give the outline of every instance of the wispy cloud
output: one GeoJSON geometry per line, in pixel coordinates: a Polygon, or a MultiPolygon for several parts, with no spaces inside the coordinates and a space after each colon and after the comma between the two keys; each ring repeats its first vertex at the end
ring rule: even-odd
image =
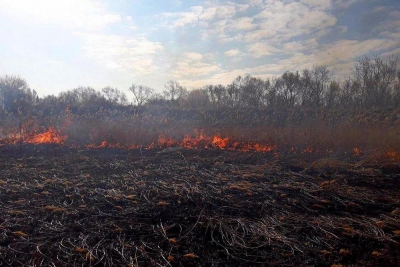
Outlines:
{"type": "Polygon", "coordinates": [[[115,35],[110,35],[81,33],[77,33],[84,41],[83,49],[84,55],[90,59],[95,61],[100,65],[113,70],[128,72],[133,72],[137,74],[149,74],[155,71],[157,67],[154,63],[154,59],[157,54],[162,52],[165,48],[159,43],[150,41],[143,37],[139,37],[135,38],[131,37],[115,35]]]}
{"type": "Polygon", "coordinates": [[[220,67],[215,62],[211,61],[199,53],[192,52],[188,52],[180,55],[177,59],[176,63],[172,64],[169,71],[173,77],[175,77],[181,80],[188,79],[186,78],[198,79],[197,77],[211,74],[220,71],[220,67]]]}
{"type": "Polygon", "coordinates": [[[255,16],[259,22],[259,28],[245,35],[246,40],[249,42],[258,41],[264,39],[272,40],[278,44],[289,40],[295,37],[313,34],[317,34],[322,35],[326,33],[328,29],[336,24],[337,18],[324,10],[316,9],[300,2],[290,2],[288,3],[277,1],[266,5],[264,9],[255,16]]]}
{"type": "Polygon", "coordinates": [[[8,14],[18,18],[21,20],[39,22],[49,24],[56,24],[67,28],[91,30],[121,21],[122,19],[121,15],[111,12],[109,12],[106,4],[100,1],[82,0],[59,0],[55,1],[51,0],[37,0],[33,1],[17,0],[2,0],[0,3],[0,10],[7,10],[8,14]]]}
{"type": "Polygon", "coordinates": [[[278,51],[278,49],[263,42],[257,42],[246,46],[250,55],[257,58],[270,55],[278,51]]]}
{"type": "Polygon", "coordinates": [[[8,25],[0,28],[2,39],[0,43],[0,73],[16,73],[27,78],[31,83],[44,88],[64,88],[72,83],[70,77],[74,77],[78,85],[81,80],[89,82],[91,78],[98,84],[106,83],[128,88],[132,81],[161,89],[166,81],[173,79],[188,87],[198,87],[207,84],[228,84],[237,76],[248,73],[260,77],[279,75],[288,70],[293,71],[311,67],[316,64],[326,64],[339,76],[348,75],[355,58],[379,53],[383,55],[400,54],[400,13],[396,1],[338,0],[294,0],[274,1],[258,0],[238,1],[222,0],[160,1],[154,6],[155,1],[69,0],[38,0],[34,1],[16,0],[0,0],[0,25],[8,25]],[[38,71],[33,72],[29,65],[40,71],[41,78],[40,83],[35,81],[38,71]],[[54,84],[53,80],[61,81],[62,85],[54,84]],[[46,82],[46,72],[51,78],[46,82]]]}
{"type": "Polygon", "coordinates": [[[234,57],[240,54],[240,51],[237,49],[231,49],[233,50],[229,50],[224,53],[226,56],[230,57],[234,57]]]}
{"type": "Polygon", "coordinates": [[[183,27],[189,24],[203,23],[203,25],[208,25],[207,23],[215,22],[217,20],[225,20],[234,17],[238,13],[243,12],[248,9],[250,5],[246,4],[237,4],[232,2],[228,2],[228,4],[220,5],[213,4],[208,2],[203,6],[195,6],[191,7],[189,11],[175,12],[169,12],[163,13],[163,17],[168,18],[167,26],[172,27],[170,28],[183,27]]]}
{"type": "Polygon", "coordinates": [[[166,22],[166,26],[173,28],[179,27],[183,27],[189,24],[193,24],[199,20],[199,16],[201,15],[203,11],[203,7],[201,6],[195,6],[190,8],[190,11],[184,12],[169,13],[165,13],[162,15],[170,21],[166,22]]]}

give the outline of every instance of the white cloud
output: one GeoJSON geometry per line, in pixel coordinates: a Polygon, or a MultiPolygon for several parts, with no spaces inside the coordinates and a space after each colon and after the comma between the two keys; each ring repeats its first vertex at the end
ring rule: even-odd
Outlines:
{"type": "Polygon", "coordinates": [[[239,69],[237,70],[226,71],[222,70],[215,74],[205,78],[199,79],[184,79],[180,80],[181,84],[187,87],[195,88],[199,88],[209,84],[217,85],[220,84],[226,85],[232,82],[236,77],[240,75],[244,76],[243,70],[239,69]]]}
{"type": "Polygon", "coordinates": [[[234,5],[219,5],[221,6],[217,6],[206,8],[199,18],[203,20],[209,21],[214,19],[215,18],[230,18],[236,14],[238,10],[238,8],[234,5]]]}
{"type": "Polygon", "coordinates": [[[397,48],[399,43],[399,42],[395,40],[379,39],[372,39],[363,41],[351,40],[344,40],[338,41],[332,44],[326,45],[322,47],[319,54],[320,58],[326,62],[325,64],[333,64],[339,61],[352,60],[363,55],[372,53],[376,53],[390,49],[397,48]]]}
{"type": "Polygon", "coordinates": [[[179,80],[183,79],[186,77],[192,77],[208,75],[211,73],[219,71],[220,67],[212,61],[213,57],[194,52],[187,52],[180,55],[176,58],[176,63],[172,64],[169,70],[168,69],[169,74],[179,80]]]}
{"type": "Polygon", "coordinates": [[[332,5],[332,1],[330,0],[301,0],[300,2],[305,4],[311,8],[314,9],[326,10],[330,8],[332,5]]]}
{"type": "MultiPolygon", "coordinates": [[[[370,40],[361,41],[353,40],[343,40],[335,42],[334,43],[321,46],[312,53],[300,52],[295,53],[288,58],[276,62],[276,65],[285,66],[287,70],[301,70],[305,68],[310,68],[314,65],[326,65],[339,76],[348,76],[355,59],[368,54],[376,54],[385,51],[395,51],[398,47],[398,41],[394,40],[380,39],[372,39],[370,40]]],[[[310,52],[314,50],[306,50],[310,52]]]]}
{"type": "Polygon", "coordinates": [[[205,63],[199,62],[192,63],[184,62],[178,62],[176,67],[172,70],[172,73],[179,77],[190,77],[195,79],[194,75],[195,76],[201,76],[208,75],[211,73],[220,71],[220,67],[214,64],[205,63]]]}
{"type": "Polygon", "coordinates": [[[187,52],[189,53],[184,53],[183,56],[187,59],[191,61],[201,61],[203,59],[203,55],[199,53],[191,52],[187,52]]]}
{"type": "Polygon", "coordinates": [[[263,0],[248,0],[250,1],[246,1],[248,2],[250,6],[261,6],[263,4],[263,0]]]}
{"type": "MultiPolygon", "coordinates": [[[[380,33],[380,35],[384,37],[389,38],[392,40],[400,40],[400,30],[393,32],[389,31],[385,31],[380,33]]],[[[399,45],[400,47],[400,44],[399,45]]]]}
{"type": "Polygon", "coordinates": [[[172,20],[168,24],[171,28],[179,27],[183,27],[188,24],[200,23],[203,22],[207,23],[212,21],[216,19],[226,19],[234,17],[237,13],[242,12],[248,9],[250,5],[244,4],[238,4],[231,2],[225,5],[216,5],[206,2],[204,6],[194,6],[190,8],[190,11],[185,12],[165,13],[162,15],[166,18],[172,20]]]}
{"type": "Polygon", "coordinates": [[[257,58],[270,55],[273,53],[278,51],[278,49],[269,45],[265,43],[259,42],[248,45],[247,48],[248,50],[250,55],[257,58]]]}
{"type": "Polygon", "coordinates": [[[151,74],[157,67],[154,63],[154,59],[156,55],[164,50],[163,46],[160,43],[152,42],[143,37],[136,38],[124,36],[95,34],[77,33],[84,40],[84,44],[82,48],[85,56],[95,61],[100,65],[113,70],[128,72],[135,72],[135,74],[151,74]]]}
{"type": "Polygon", "coordinates": [[[218,85],[218,84],[227,85],[231,83],[235,79],[239,76],[243,76],[249,74],[253,76],[265,79],[274,77],[270,73],[277,70],[277,65],[262,65],[257,67],[249,68],[245,68],[229,70],[222,70],[208,77],[199,79],[184,79],[180,80],[181,84],[187,87],[195,88],[199,88],[209,84],[218,85]]]}
{"type": "Polygon", "coordinates": [[[233,49],[235,50],[229,50],[224,53],[226,56],[230,57],[234,57],[240,54],[240,51],[237,49],[233,49]]]}
{"type": "Polygon", "coordinates": [[[232,21],[230,25],[230,29],[239,30],[249,30],[254,28],[258,26],[252,22],[254,19],[250,17],[243,17],[232,21]]]}
{"type": "MultiPolygon", "coordinates": [[[[354,63],[354,60],[364,55],[378,53],[384,51],[390,51],[390,53],[385,53],[381,55],[390,55],[399,53],[398,42],[394,40],[380,39],[373,39],[364,41],[348,40],[343,40],[322,46],[313,38],[300,42],[290,42],[285,45],[284,49],[292,49],[289,58],[272,61],[272,63],[259,65],[254,67],[247,67],[230,70],[226,70],[222,69],[204,78],[192,79],[184,79],[180,80],[183,85],[190,87],[200,87],[209,84],[229,84],[238,76],[248,74],[258,77],[264,78],[270,78],[276,75],[280,75],[286,71],[300,71],[306,68],[311,68],[315,65],[328,65],[329,69],[339,78],[346,78],[349,74],[354,63]]],[[[253,56],[269,55],[274,48],[270,48],[267,44],[261,43],[256,43],[248,48],[253,50],[253,56]]],[[[223,54],[227,56],[233,56],[240,52],[236,49],[227,51],[223,54]]]]}
{"type": "Polygon", "coordinates": [[[69,28],[83,30],[91,30],[121,21],[121,16],[114,13],[108,12],[107,7],[104,3],[98,1],[88,0],[37,0],[33,1],[15,0],[2,0],[0,3],[0,13],[3,9],[9,15],[25,21],[32,21],[36,23],[57,24],[69,28]]]}
{"type": "Polygon", "coordinates": [[[294,41],[293,42],[289,42],[284,44],[283,47],[283,51],[286,53],[292,53],[301,51],[307,48],[301,43],[303,42],[294,41]]]}
{"type": "Polygon", "coordinates": [[[168,26],[172,28],[179,27],[183,27],[188,24],[192,24],[198,21],[199,17],[202,13],[203,11],[203,7],[201,6],[194,6],[189,9],[191,10],[187,12],[167,13],[163,13],[164,17],[171,19],[171,22],[168,22],[167,25],[168,26]]]}
{"type": "Polygon", "coordinates": [[[333,6],[343,9],[347,8],[352,5],[358,2],[367,1],[365,0],[332,0],[332,6],[333,6]]]}
{"type": "MultiPolygon", "coordinates": [[[[286,41],[298,36],[302,36],[310,34],[317,34],[321,35],[326,34],[328,29],[335,25],[337,20],[334,16],[322,9],[314,9],[307,5],[301,2],[283,2],[277,1],[267,3],[262,11],[254,17],[260,21],[260,28],[246,34],[245,37],[247,42],[252,42],[264,39],[268,39],[278,43],[286,41]]],[[[310,3],[318,3],[315,1],[306,1],[310,3]]],[[[321,7],[321,4],[316,6],[321,7]]]]}

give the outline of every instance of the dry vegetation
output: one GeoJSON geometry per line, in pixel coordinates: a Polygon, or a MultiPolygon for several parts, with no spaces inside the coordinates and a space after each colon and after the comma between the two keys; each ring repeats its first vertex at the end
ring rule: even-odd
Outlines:
{"type": "MultiPolygon", "coordinates": [[[[65,110],[56,115],[49,115],[37,114],[36,116],[20,118],[12,114],[6,114],[0,124],[1,143],[31,142],[35,135],[44,133],[51,128],[57,138],[62,139],[61,143],[71,146],[101,146],[102,143],[109,147],[142,148],[153,147],[182,146],[185,139],[200,140],[203,136],[212,139],[213,135],[228,140],[227,148],[233,148],[235,143],[246,144],[258,144],[273,147],[275,152],[284,153],[293,153],[312,152],[324,155],[359,154],[378,156],[388,154],[397,155],[400,150],[400,110],[384,110],[372,112],[367,110],[350,112],[343,110],[314,111],[309,109],[298,109],[281,111],[273,109],[195,109],[143,107],[139,109],[135,107],[122,107],[114,110],[100,110],[94,113],[76,110],[65,110]]],[[[199,147],[212,146],[211,142],[203,143],[199,147]]],[[[58,143],[50,139],[49,143],[58,143]]]]}

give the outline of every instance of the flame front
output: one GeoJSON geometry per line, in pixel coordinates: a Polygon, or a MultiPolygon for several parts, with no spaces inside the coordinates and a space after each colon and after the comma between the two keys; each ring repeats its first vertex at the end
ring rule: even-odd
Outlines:
{"type": "MultiPolygon", "coordinates": [[[[279,153],[279,149],[278,145],[271,145],[257,142],[236,140],[216,134],[212,135],[207,135],[201,130],[196,130],[194,135],[185,135],[182,139],[169,137],[166,135],[161,135],[157,140],[147,144],[139,143],[115,143],[105,140],[97,144],[84,145],[88,148],[110,148],[133,149],[162,149],[170,147],[181,147],[187,149],[209,149],[232,150],[247,152],[275,153],[279,153]]],[[[56,129],[50,126],[46,132],[37,134],[31,134],[24,138],[22,138],[20,134],[10,135],[3,144],[16,144],[20,142],[34,144],[56,144],[65,145],[65,141],[67,140],[67,136],[62,134],[56,129]]],[[[324,153],[310,146],[299,150],[293,146],[290,151],[294,154],[307,154],[324,153]]],[[[389,158],[395,160],[400,160],[400,153],[393,151],[389,151],[384,154],[389,158]]],[[[353,147],[351,153],[354,156],[359,156],[363,154],[359,147],[353,147]]]]}
{"type": "Polygon", "coordinates": [[[67,136],[63,136],[56,130],[54,128],[50,127],[47,132],[39,134],[34,135],[25,140],[26,143],[37,144],[64,144],[66,139],[67,139],[67,136]]]}
{"type": "Polygon", "coordinates": [[[201,131],[196,131],[194,137],[189,135],[184,136],[181,141],[175,139],[164,135],[160,136],[157,141],[152,142],[151,144],[147,146],[142,144],[130,144],[128,145],[114,144],[104,141],[100,145],[93,144],[85,146],[88,148],[123,148],[134,149],[138,148],[149,149],[159,149],[171,147],[182,147],[188,149],[204,149],[214,148],[224,150],[236,150],[246,152],[254,151],[255,152],[261,152],[265,153],[274,151],[279,148],[275,145],[270,145],[262,144],[254,142],[247,142],[231,141],[231,139],[227,137],[223,137],[219,135],[207,136],[201,131]]]}
{"type": "Polygon", "coordinates": [[[221,149],[226,149],[228,147],[229,139],[227,138],[223,138],[217,135],[216,134],[213,138],[212,143],[213,146],[221,149]]]}

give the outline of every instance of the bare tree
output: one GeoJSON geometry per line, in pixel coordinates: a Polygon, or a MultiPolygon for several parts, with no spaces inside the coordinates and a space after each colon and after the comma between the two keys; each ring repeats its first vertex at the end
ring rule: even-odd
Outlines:
{"type": "Polygon", "coordinates": [[[327,90],[325,97],[325,104],[327,108],[335,108],[339,106],[340,104],[340,87],[339,83],[335,81],[331,81],[331,82],[327,90]]]}
{"type": "Polygon", "coordinates": [[[176,100],[177,96],[178,96],[180,84],[178,82],[174,81],[169,81],[165,86],[164,84],[165,89],[163,92],[165,98],[169,99],[172,101],[176,100]]]}
{"type": "Polygon", "coordinates": [[[307,69],[303,70],[302,77],[301,76],[303,94],[302,103],[304,105],[312,107],[319,108],[323,105],[323,100],[327,85],[331,77],[331,74],[327,66],[323,65],[316,65],[310,70],[307,69]]]}
{"type": "Polygon", "coordinates": [[[134,94],[134,99],[138,106],[141,106],[147,101],[151,98],[154,92],[154,89],[151,88],[146,86],[140,85],[139,86],[134,84],[128,89],[134,94]]]}
{"type": "Polygon", "coordinates": [[[191,91],[190,91],[187,97],[186,96],[186,101],[185,101],[189,107],[200,108],[204,108],[210,105],[210,101],[206,90],[204,89],[195,89],[191,91]]]}
{"type": "Polygon", "coordinates": [[[188,90],[184,87],[179,84],[178,82],[174,81],[170,81],[165,85],[165,89],[163,92],[164,96],[168,99],[173,103],[181,104],[182,102],[188,94],[188,90]]]}
{"type": "Polygon", "coordinates": [[[241,104],[240,102],[242,83],[243,85],[243,78],[242,76],[238,76],[232,83],[227,86],[227,104],[232,107],[234,106],[238,106],[241,104]]]}
{"type": "Polygon", "coordinates": [[[114,105],[119,103],[122,104],[126,104],[127,100],[125,93],[116,88],[110,87],[112,86],[108,86],[104,88],[103,87],[102,91],[109,103],[114,105]]]}
{"type": "Polygon", "coordinates": [[[289,108],[293,108],[300,100],[302,89],[301,83],[300,76],[298,72],[285,72],[282,76],[275,81],[275,86],[277,91],[281,96],[283,100],[286,107],[289,108]]]}
{"type": "Polygon", "coordinates": [[[6,75],[0,78],[0,108],[9,112],[15,112],[28,109],[28,107],[37,102],[38,98],[36,91],[30,89],[26,81],[18,76],[6,75]]]}
{"type": "Polygon", "coordinates": [[[268,107],[272,108],[276,107],[278,94],[275,86],[276,80],[276,78],[273,78],[272,81],[268,79],[268,80],[265,81],[265,88],[264,105],[268,107]]]}
{"type": "Polygon", "coordinates": [[[397,81],[395,81],[395,83],[393,87],[393,94],[392,101],[393,107],[398,108],[400,107],[400,70],[397,70],[397,81]]]}
{"type": "Polygon", "coordinates": [[[220,85],[208,85],[204,88],[207,88],[205,89],[208,93],[211,103],[216,106],[220,106],[224,104],[224,102],[226,94],[226,89],[223,85],[219,84],[220,85]]]}
{"type": "Polygon", "coordinates": [[[379,107],[381,108],[386,107],[390,104],[392,91],[396,77],[398,58],[392,57],[386,62],[382,60],[379,56],[372,57],[365,56],[365,57],[358,59],[354,67],[353,77],[355,82],[358,86],[361,94],[362,107],[379,107]]]}
{"type": "Polygon", "coordinates": [[[260,107],[263,105],[265,96],[266,90],[265,82],[260,78],[252,77],[248,75],[244,78],[244,82],[242,86],[242,94],[241,99],[243,103],[245,106],[254,107],[260,107]]]}
{"type": "Polygon", "coordinates": [[[62,103],[73,106],[77,106],[91,108],[98,108],[105,105],[107,102],[106,98],[98,91],[91,87],[80,86],[72,90],[67,91],[59,93],[59,98],[62,103]]]}

